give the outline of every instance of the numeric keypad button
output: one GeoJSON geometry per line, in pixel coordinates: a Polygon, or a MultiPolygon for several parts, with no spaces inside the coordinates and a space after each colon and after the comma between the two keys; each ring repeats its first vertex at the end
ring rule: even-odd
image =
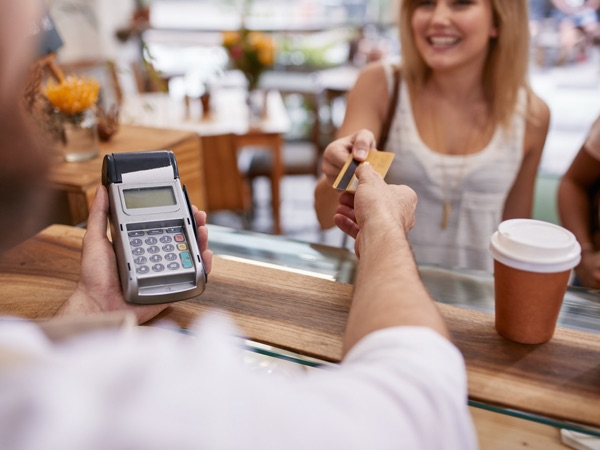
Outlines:
{"type": "Polygon", "coordinates": [[[156,272],[160,272],[164,271],[165,268],[163,264],[156,264],[152,266],[152,270],[156,272]]]}
{"type": "Polygon", "coordinates": [[[141,239],[137,238],[129,240],[132,247],[140,247],[143,243],[143,241],[141,239]]]}
{"type": "Polygon", "coordinates": [[[183,268],[189,268],[193,267],[193,263],[192,262],[190,253],[186,251],[182,252],[179,254],[181,262],[183,268]]]}

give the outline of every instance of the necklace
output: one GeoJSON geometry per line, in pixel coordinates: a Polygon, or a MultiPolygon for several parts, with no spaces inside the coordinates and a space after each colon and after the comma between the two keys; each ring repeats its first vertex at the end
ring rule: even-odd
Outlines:
{"type": "Polygon", "coordinates": [[[444,160],[444,154],[440,154],[440,164],[442,175],[442,206],[443,204],[441,223],[441,229],[445,230],[448,224],[449,218],[452,212],[452,205],[460,190],[461,185],[464,178],[464,170],[466,166],[467,158],[465,154],[461,155],[461,162],[458,175],[455,180],[455,185],[451,188],[444,160]]]}
{"type": "Polygon", "coordinates": [[[465,142],[464,151],[459,155],[455,155],[461,157],[460,165],[455,179],[450,181],[446,165],[445,157],[449,156],[446,150],[446,145],[440,142],[440,134],[438,126],[437,114],[435,114],[430,104],[430,116],[432,119],[432,127],[435,147],[434,150],[439,153],[440,159],[442,202],[442,214],[440,226],[442,230],[446,229],[452,212],[453,202],[458,198],[465,174],[465,169],[467,165],[468,155],[474,141],[476,130],[475,126],[470,127],[468,136],[465,142]]]}

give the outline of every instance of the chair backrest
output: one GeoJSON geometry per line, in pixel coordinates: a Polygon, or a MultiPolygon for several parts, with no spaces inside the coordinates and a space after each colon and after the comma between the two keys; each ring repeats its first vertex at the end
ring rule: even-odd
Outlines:
{"type": "Polygon", "coordinates": [[[213,136],[201,136],[202,142],[207,205],[207,211],[231,210],[236,211],[247,211],[249,207],[249,194],[243,182],[238,166],[235,138],[232,134],[213,136]]]}

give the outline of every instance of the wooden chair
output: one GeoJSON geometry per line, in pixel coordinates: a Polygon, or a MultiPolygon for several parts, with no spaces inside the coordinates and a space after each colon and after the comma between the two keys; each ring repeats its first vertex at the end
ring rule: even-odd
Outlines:
{"type": "MultiPolygon", "coordinates": [[[[271,184],[271,192],[273,192],[273,185],[274,181],[271,176],[272,172],[273,157],[273,153],[270,149],[258,147],[247,147],[241,149],[238,155],[239,170],[245,182],[248,194],[248,214],[252,217],[257,203],[254,194],[254,183],[257,178],[262,177],[268,178],[271,184]]],[[[304,143],[285,143],[282,148],[283,176],[292,176],[307,175],[318,177],[320,156],[318,150],[311,141],[304,143]]],[[[275,201],[272,195],[271,202],[275,201]]]]}
{"type": "Polygon", "coordinates": [[[204,162],[204,173],[206,188],[207,212],[227,210],[238,212],[241,216],[246,228],[246,214],[250,209],[249,194],[238,168],[237,155],[237,149],[235,143],[235,136],[231,134],[214,136],[201,136],[204,162]]]}

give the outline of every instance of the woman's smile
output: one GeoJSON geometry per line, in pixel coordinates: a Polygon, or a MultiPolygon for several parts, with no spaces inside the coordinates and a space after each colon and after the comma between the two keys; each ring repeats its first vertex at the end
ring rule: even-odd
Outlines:
{"type": "Polygon", "coordinates": [[[453,0],[439,0],[435,2],[428,2],[416,7],[413,13],[411,23],[415,44],[425,63],[433,70],[453,70],[473,64],[477,67],[483,67],[489,48],[490,39],[498,35],[494,24],[490,0],[474,0],[470,2],[457,2],[453,0]]]}
{"type": "Polygon", "coordinates": [[[460,43],[462,39],[458,36],[436,35],[433,36],[428,36],[427,40],[432,47],[442,49],[452,47],[460,43]]]}

